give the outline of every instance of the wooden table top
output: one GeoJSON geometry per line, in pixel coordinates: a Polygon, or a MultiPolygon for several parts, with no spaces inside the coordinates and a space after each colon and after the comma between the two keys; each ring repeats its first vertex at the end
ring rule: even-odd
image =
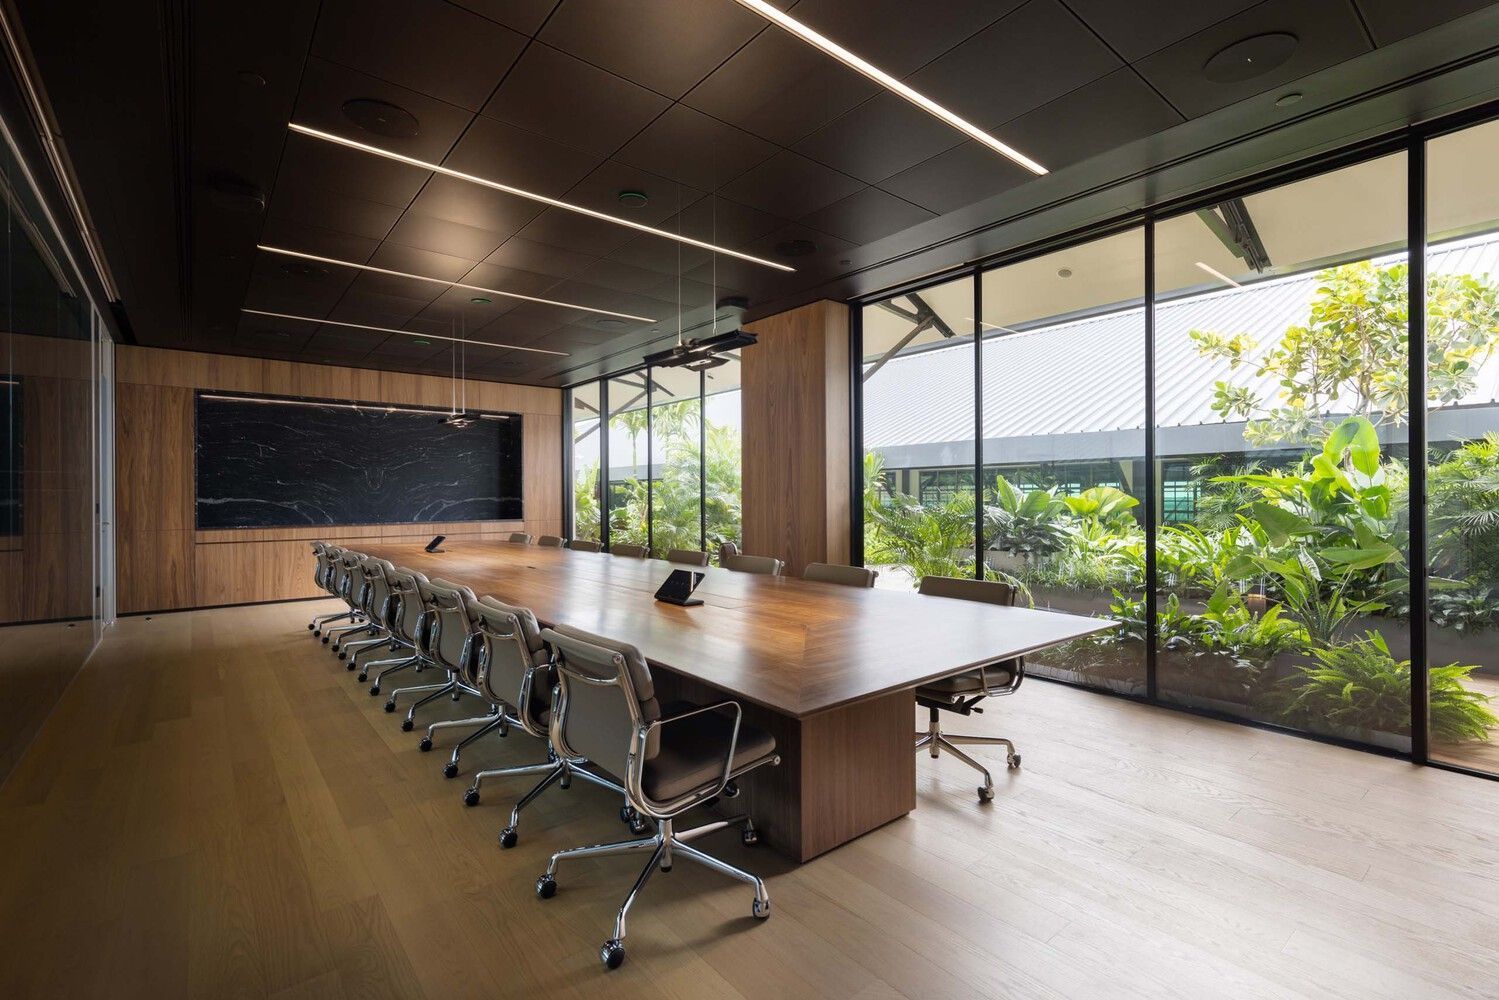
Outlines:
{"type": "Polygon", "coordinates": [[[1014,657],[1114,627],[1110,620],[879,589],[867,589],[709,568],[694,595],[705,603],[690,609],[655,601],[653,595],[673,568],[687,568],[665,562],[502,542],[448,540],[445,553],[428,553],[418,544],[364,546],[361,551],[426,574],[470,587],[476,594],[531,608],[544,625],[565,624],[636,645],[651,664],[700,680],[734,696],[797,718],[920,684],[988,662],[1014,657]]]}

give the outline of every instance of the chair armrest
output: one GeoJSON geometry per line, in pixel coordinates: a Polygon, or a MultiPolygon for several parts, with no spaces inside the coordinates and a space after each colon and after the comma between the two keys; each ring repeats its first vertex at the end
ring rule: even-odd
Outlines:
{"type": "MultiPolygon", "coordinates": [[[[733,762],[737,751],[737,744],[742,717],[742,709],[738,702],[731,699],[704,706],[700,706],[642,726],[639,731],[639,746],[644,747],[651,735],[669,725],[694,716],[728,707],[734,710],[734,724],[723,765],[722,773],[716,787],[710,792],[697,793],[684,797],[691,800],[691,804],[721,794],[731,778],[733,762]]],[[[674,815],[691,805],[672,809],[674,815]]]]}

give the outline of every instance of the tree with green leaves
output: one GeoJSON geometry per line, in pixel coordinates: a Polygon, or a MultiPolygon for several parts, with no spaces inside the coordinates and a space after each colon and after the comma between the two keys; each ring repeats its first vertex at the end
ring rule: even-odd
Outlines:
{"type": "MultiPolygon", "coordinates": [[[[1257,357],[1260,345],[1249,335],[1193,330],[1190,334],[1202,356],[1227,361],[1231,370],[1252,364],[1258,377],[1273,377],[1277,384],[1268,394],[1223,380],[1216,382],[1212,409],[1225,420],[1246,420],[1245,439],[1253,445],[1318,442],[1329,434],[1337,422],[1335,415],[1360,415],[1375,425],[1404,423],[1410,406],[1407,364],[1409,304],[1407,263],[1379,266],[1367,260],[1327,269],[1317,274],[1319,285],[1306,323],[1289,327],[1276,344],[1257,357]]],[[[1499,345],[1499,287],[1480,276],[1462,274],[1430,275],[1427,285],[1427,405],[1455,403],[1473,390],[1477,371],[1499,345]]]]}

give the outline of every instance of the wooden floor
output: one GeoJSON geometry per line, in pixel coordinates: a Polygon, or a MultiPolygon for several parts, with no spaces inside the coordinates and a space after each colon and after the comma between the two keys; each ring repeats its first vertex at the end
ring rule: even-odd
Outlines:
{"type": "MultiPolygon", "coordinates": [[[[547,793],[525,820],[520,847],[502,853],[494,839],[517,783],[493,783],[477,809],[459,804],[464,781],[441,779],[442,755],[425,754],[302,627],[315,605],[302,603],[124,619],[74,682],[0,792],[0,997],[744,997],[1391,998],[1494,997],[1499,979],[1499,784],[1036,682],[967,727],[1016,737],[1025,769],[1004,776],[993,806],[976,805],[973,776],[950,760],[919,762],[917,812],[800,868],[720,834],[703,845],[767,876],[776,911],[765,924],[749,919],[749,890],[685,863],[651,883],[632,914],[626,967],[605,975],[595,954],[637,863],[617,858],[563,868],[557,898],[538,902],[531,887],[553,847],[621,836],[613,799],[588,785],[547,793]]],[[[539,748],[519,734],[474,751],[466,764],[535,759],[539,748]]]]}

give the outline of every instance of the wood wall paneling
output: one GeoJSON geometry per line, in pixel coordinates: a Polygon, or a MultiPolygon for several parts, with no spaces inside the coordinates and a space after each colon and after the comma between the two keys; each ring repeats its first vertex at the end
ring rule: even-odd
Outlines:
{"type": "Polygon", "coordinates": [[[849,471],[850,437],[848,369],[849,308],[841,303],[822,301],[751,323],[746,328],[760,337],[759,345],[742,353],[743,533],[744,551],[783,558],[788,573],[799,574],[809,561],[847,562],[849,551],[849,471]]]}
{"type": "Polygon", "coordinates": [[[479,538],[502,538],[512,531],[559,533],[561,526],[561,391],[539,387],[470,381],[468,390],[471,407],[522,413],[525,520],[410,524],[317,526],[196,531],[194,508],[194,391],[199,389],[370,401],[403,405],[446,406],[452,389],[446,378],[121,345],[116,351],[118,602],[123,613],[314,597],[308,542],[317,538],[356,546],[362,542],[425,542],[434,534],[479,538]]]}

